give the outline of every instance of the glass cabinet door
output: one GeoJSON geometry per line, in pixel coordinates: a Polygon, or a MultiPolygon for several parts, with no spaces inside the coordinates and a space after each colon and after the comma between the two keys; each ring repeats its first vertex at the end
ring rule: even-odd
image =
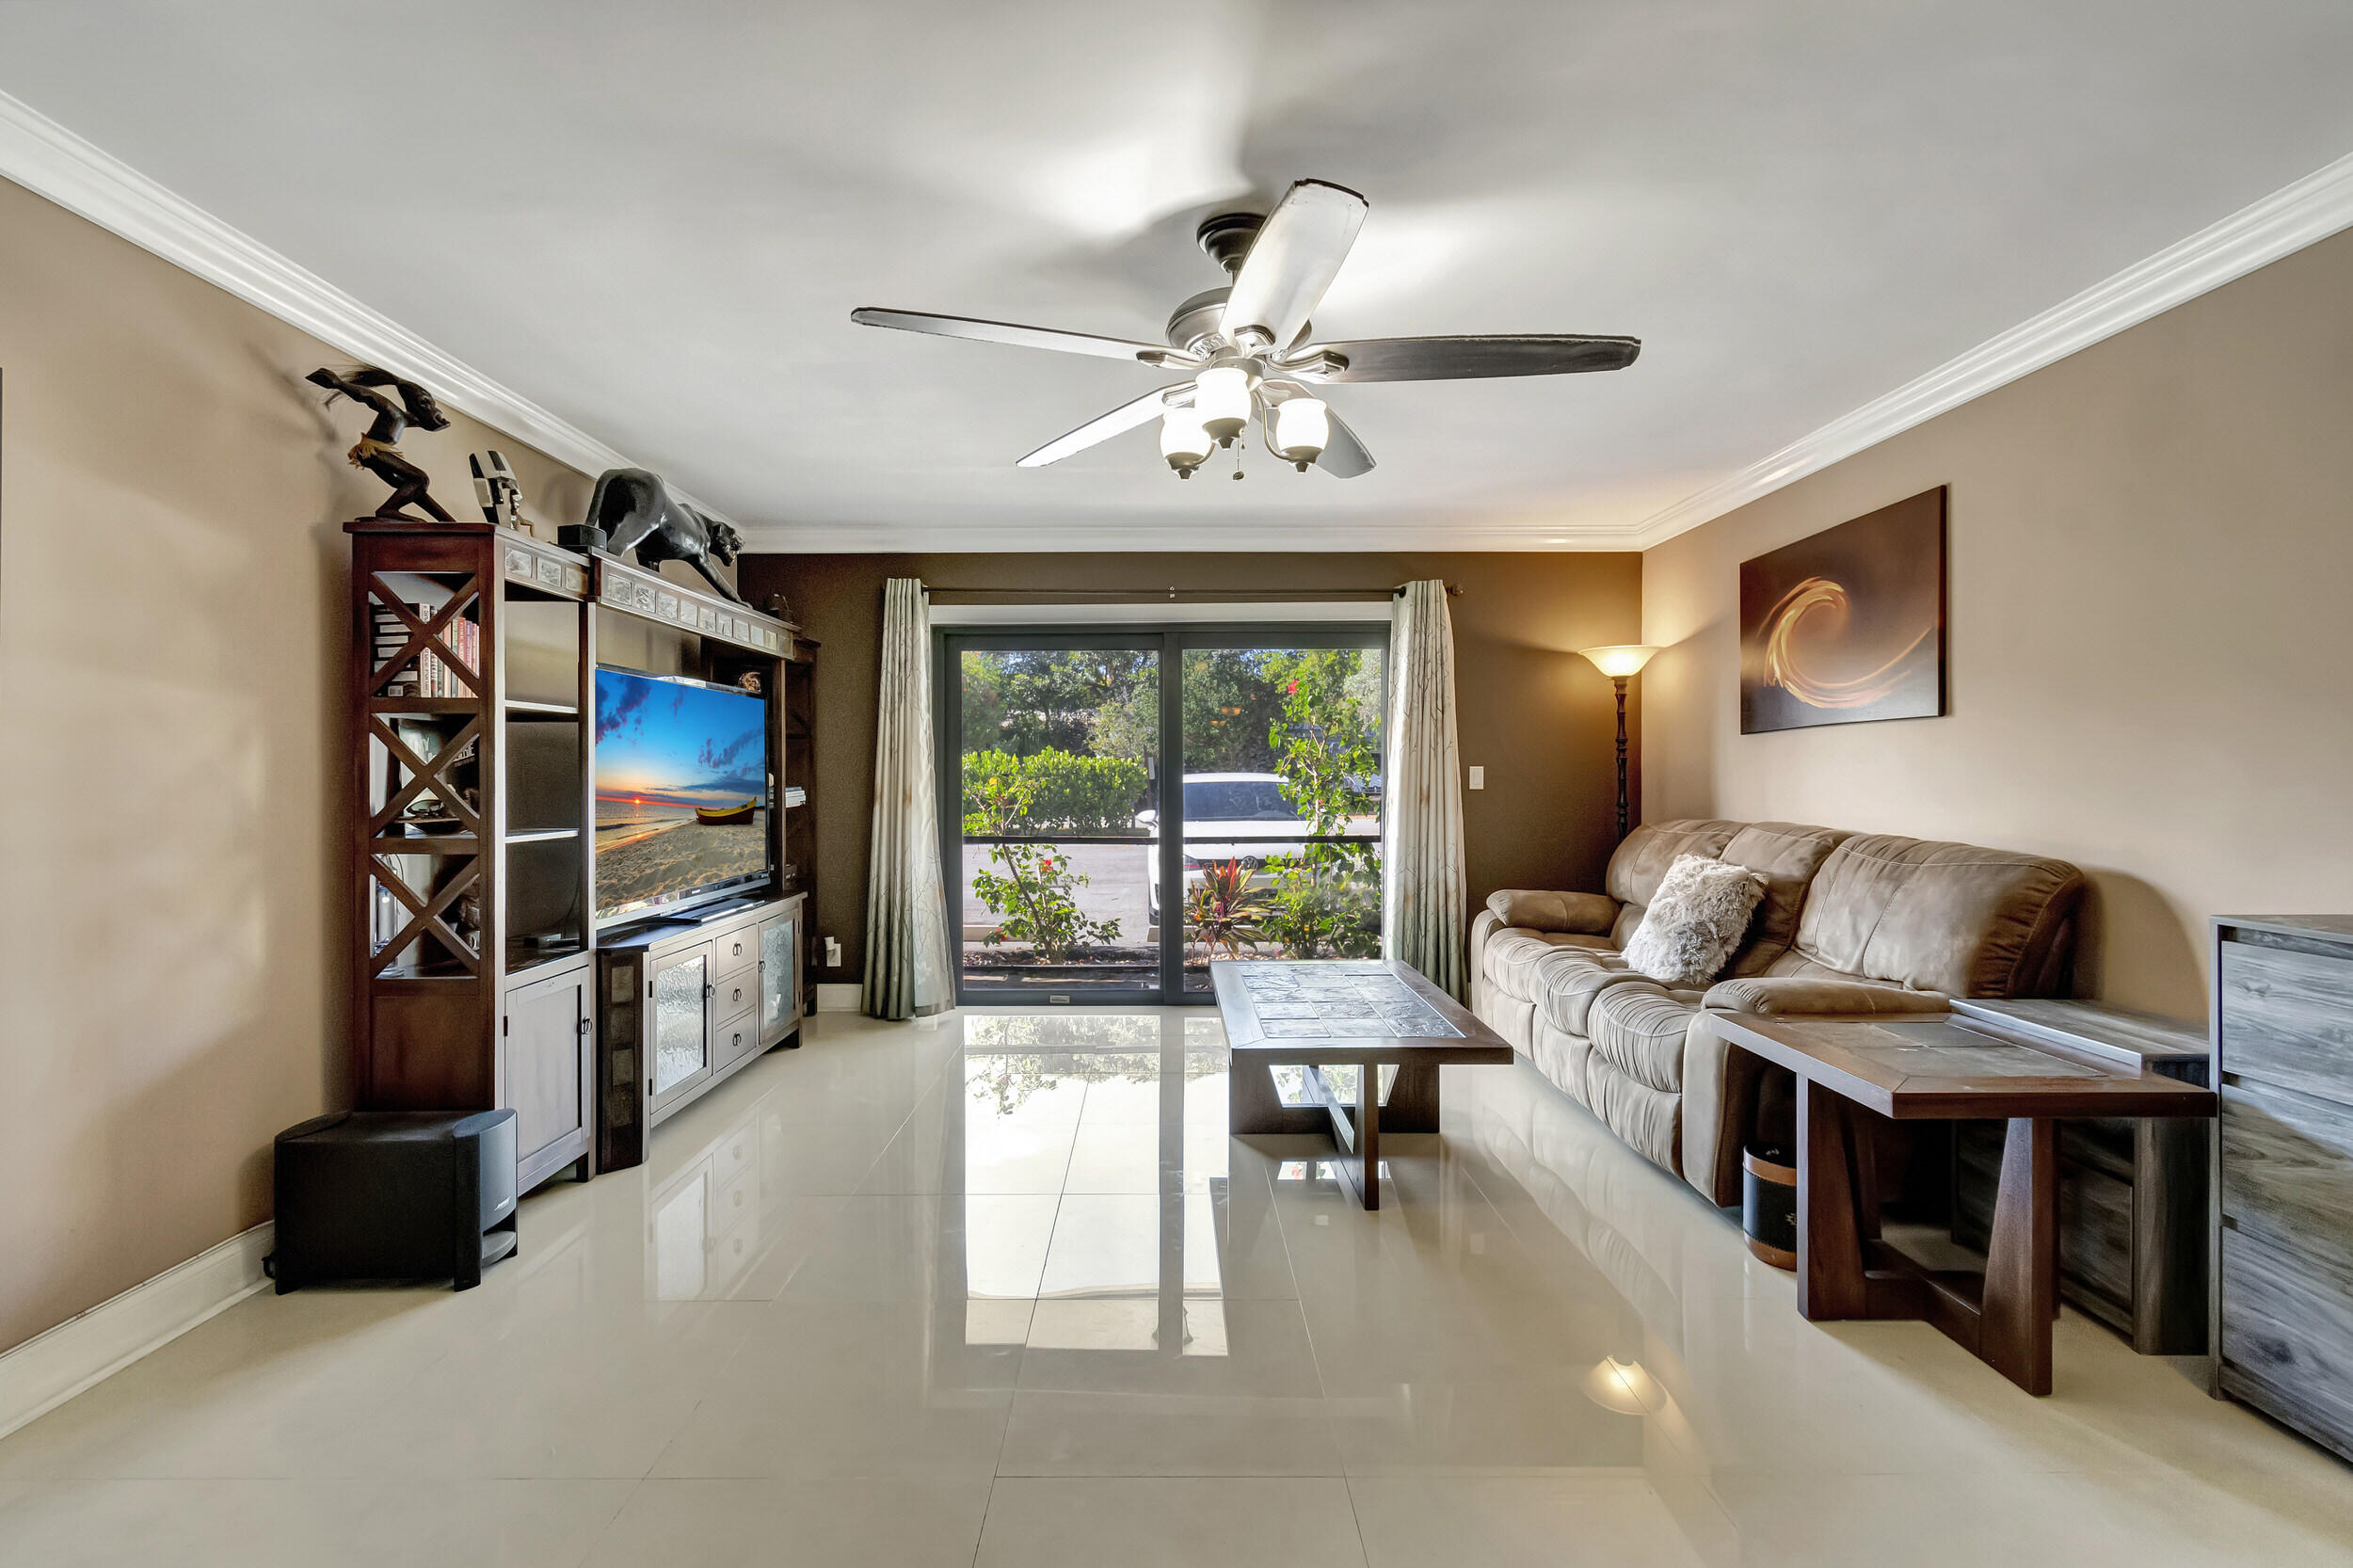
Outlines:
{"type": "Polygon", "coordinates": [[[706,946],[660,961],[654,968],[651,990],[653,1049],[651,1082],[655,1100],[701,1078],[710,1068],[709,1009],[711,955],[706,946]]]}
{"type": "Polygon", "coordinates": [[[797,918],[787,914],[763,921],[760,929],[760,1042],[763,1048],[775,1045],[792,1032],[799,1018],[799,990],[797,918]]]}

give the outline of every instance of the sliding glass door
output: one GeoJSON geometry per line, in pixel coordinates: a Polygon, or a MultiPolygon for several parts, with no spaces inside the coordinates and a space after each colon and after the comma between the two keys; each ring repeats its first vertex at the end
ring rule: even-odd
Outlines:
{"type": "Polygon", "coordinates": [[[1380,954],[1380,808],[1386,628],[1342,642],[1332,632],[1291,627],[1222,632],[1205,647],[1196,634],[1177,656],[1181,693],[1181,872],[1182,991],[1197,999],[1209,996],[1211,959],[1371,957],[1380,954]]]}
{"type": "Polygon", "coordinates": [[[1379,953],[1379,842],[1386,623],[955,632],[937,633],[938,758],[943,851],[959,941],[958,999],[964,1002],[1120,1003],[1209,1000],[1211,959],[1370,956],[1379,953]]]}

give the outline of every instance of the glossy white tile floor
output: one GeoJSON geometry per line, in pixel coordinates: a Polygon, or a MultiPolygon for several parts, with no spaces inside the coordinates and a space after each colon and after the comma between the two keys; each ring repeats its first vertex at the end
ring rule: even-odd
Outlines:
{"type": "Polygon", "coordinates": [[[2144,1358],[2071,1314],[2060,1325],[2056,1395],[2032,1400],[1922,1324],[1806,1325],[1787,1277],[1750,1261],[1731,1228],[1681,1184],[1633,1157],[1526,1066],[1448,1071],[1445,1137],[1392,1143],[1392,1208],[1367,1216],[1317,1176],[1315,1142],[1234,1144],[1224,1135],[1225,1052],[1211,1014],[1055,1014],[885,1026],[827,1015],[802,1051],[772,1055],[658,1132],[650,1165],[527,1199],[520,1253],[472,1291],[351,1288],[254,1297],[0,1444],[0,1563],[20,1563],[1161,1565],[1806,1564],[2291,1565],[2353,1562],[2353,1472],[2197,1388],[2191,1366],[2144,1358]]]}

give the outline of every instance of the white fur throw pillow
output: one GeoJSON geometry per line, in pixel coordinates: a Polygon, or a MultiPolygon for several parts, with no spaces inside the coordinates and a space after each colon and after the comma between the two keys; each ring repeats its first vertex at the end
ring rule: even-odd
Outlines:
{"type": "Polygon", "coordinates": [[[1711,983],[1740,944],[1765,888],[1764,880],[1749,869],[1696,855],[1681,855],[1673,862],[1623,952],[1629,968],[1670,986],[1699,986],[1711,983]]]}

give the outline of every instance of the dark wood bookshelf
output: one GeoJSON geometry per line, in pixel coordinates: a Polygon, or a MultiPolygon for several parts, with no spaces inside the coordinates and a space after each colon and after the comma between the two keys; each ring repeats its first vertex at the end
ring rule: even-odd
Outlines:
{"type": "MultiPolygon", "coordinates": [[[[814,867],[813,841],[783,808],[786,785],[810,759],[784,737],[796,683],[806,695],[809,650],[786,624],[600,552],[584,556],[484,522],[416,523],[372,518],[352,521],[351,774],[353,792],[352,1059],[355,1102],[360,1110],[472,1111],[511,1106],[518,1113],[519,1191],[572,1166],[584,1180],[595,1165],[600,1065],[592,735],[600,616],[614,612],[667,628],[685,653],[684,672],[732,683],[756,671],[769,704],[776,806],[769,811],[772,862],[814,867]]],[[[752,901],[765,907],[797,891],[782,876],[752,901]]],[[[773,1025],[760,1032],[763,1047],[783,1038],[773,1025]]]]}

